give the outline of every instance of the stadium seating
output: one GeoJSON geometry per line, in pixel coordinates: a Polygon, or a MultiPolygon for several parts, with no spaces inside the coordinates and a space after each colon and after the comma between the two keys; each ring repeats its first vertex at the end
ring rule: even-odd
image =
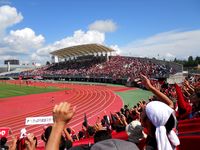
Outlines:
{"type": "Polygon", "coordinates": [[[180,143],[181,143],[179,147],[179,150],[195,150],[199,149],[200,142],[199,144],[200,140],[200,135],[196,136],[195,135],[193,136],[180,136],[179,139],[180,139],[180,143]]]}

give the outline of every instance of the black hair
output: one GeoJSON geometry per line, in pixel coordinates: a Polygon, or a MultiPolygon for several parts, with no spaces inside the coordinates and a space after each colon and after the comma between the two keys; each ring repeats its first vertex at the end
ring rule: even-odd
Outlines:
{"type": "Polygon", "coordinates": [[[67,131],[70,135],[71,133],[71,129],[70,128],[66,128],[67,131]]]}
{"type": "Polygon", "coordinates": [[[143,100],[142,103],[145,104],[146,104],[146,101],[143,100]]]}
{"type": "Polygon", "coordinates": [[[128,107],[128,105],[124,105],[124,109],[127,109],[128,107]]]}
{"type": "Polygon", "coordinates": [[[98,143],[97,142],[105,140],[110,139],[112,138],[111,134],[106,130],[100,130],[96,132],[94,136],[94,143],[98,143]]]}
{"type": "Polygon", "coordinates": [[[123,125],[118,124],[115,126],[116,132],[126,131],[125,130],[125,126],[123,125]]]}
{"type": "Polygon", "coordinates": [[[82,131],[79,131],[78,135],[79,139],[83,138],[84,134],[82,131]]]}
{"type": "Polygon", "coordinates": [[[42,139],[46,144],[48,140],[52,130],[52,126],[48,126],[45,130],[45,131],[41,138],[42,138],[42,139]]]}
{"type": "Polygon", "coordinates": [[[69,140],[65,140],[65,139],[62,135],[61,137],[61,141],[59,146],[59,150],[63,150],[68,149],[72,147],[72,142],[69,140]]]}
{"type": "Polygon", "coordinates": [[[95,130],[92,126],[88,126],[87,131],[89,135],[89,136],[93,136],[95,134],[95,130]]]}
{"type": "Polygon", "coordinates": [[[125,110],[124,109],[124,108],[121,108],[120,110],[123,115],[125,110]]]}
{"type": "Polygon", "coordinates": [[[120,116],[121,116],[121,113],[120,112],[116,112],[117,115],[120,116]]]}
{"type": "Polygon", "coordinates": [[[103,118],[101,121],[101,124],[104,126],[106,122],[103,118]]]}
{"type": "Polygon", "coordinates": [[[176,122],[174,117],[173,114],[171,114],[168,120],[165,125],[166,130],[168,134],[175,126],[176,122]]]}
{"type": "Polygon", "coordinates": [[[0,145],[2,146],[6,144],[7,140],[7,138],[6,137],[2,137],[0,141],[0,145]]]}

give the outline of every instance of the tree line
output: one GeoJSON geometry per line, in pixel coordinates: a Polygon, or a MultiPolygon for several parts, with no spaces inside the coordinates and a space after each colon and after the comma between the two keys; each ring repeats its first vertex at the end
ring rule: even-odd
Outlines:
{"type": "Polygon", "coordinates": [[[180,60],[176,58],[175,57],[174,62],[181,64],[185,67],[194,67],[198,66],[199,63],[200,65],[200,57],[198,56],[195,58],[192,57],[194,56],[189,56],[187,60],[180,60]]]}

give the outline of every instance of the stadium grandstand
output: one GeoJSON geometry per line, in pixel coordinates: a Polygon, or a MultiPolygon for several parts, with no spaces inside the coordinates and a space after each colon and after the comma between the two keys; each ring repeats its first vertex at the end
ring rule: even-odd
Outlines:
{"type": "Polygon", "coordinates": [[[153,59],[145,58],[121,56],[117,55],[116,54],[115,50],[102,45],[96,44],[84,44],[86,45],[81,45],[69,47],[51,52],[52,57],[52,64],[47,65],[39,68],[15,74],[4,74],[4,76],[11,76],[16,78],[20,75],[24,78],[33,78],[36,76],[40,76],[45,79],[63,80],[70,81],[86,81],[93,82],[114,83],[132,86],[135,82],[141,73],[153,78],[159,79],[168,78],[170,74],[174,74],[182,71],[182,65],[171,62],[153,59]]]}

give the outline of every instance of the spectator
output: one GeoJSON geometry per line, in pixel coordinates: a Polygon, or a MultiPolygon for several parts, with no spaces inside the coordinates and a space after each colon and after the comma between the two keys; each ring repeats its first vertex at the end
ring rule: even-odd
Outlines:
{"type": "Polygon", "coordinates": [[[115,139],[107,139],[109,140],[105,140],[98,142],[92,146],[91,150],[139,150],[137,146],[133,143],[121,140],[115,139]]]}
{"type": "Polygon", "coordinates": [[[94,143],[98,143],[97,142],[109,139],[113,138],[112,137],[110,133],[111,132],[109,132],[106,130],[100,130],[96,132],[94,136],[94,143]]]}
{"type": "Polygon", "coordinates": [[[134,120],[136,121],[133,121],[129,124],[126,126],[126,131],[128,135],[128,139],[129,141],[134,143],[137,144],[141,141],[139,140],[142,140],[145,136],[143,132],[143,127],[142,127],[140,122],[138,120],[134,120]]]}
{"type": "Polygon", "coordinates": [[[33,133],[30,133],[25,136],[27,137],[23,137],[17,140],[16,148],[14,149],[21,150],[36,150],[37,144],[37,139],[34,135],[33,133]]]}
{"type": "Polygon", "coordinates": [[[59,148],[62,132],[65,126],[72,118],[75,112],[75,109],[72,109],[70,105],[66,102],[62,102],[58,105],[55,105],[53,110],[54,124],[52,127],[52,130],[49,139],[45,148],[47,150],[58,150],[59,148]]]}
{"type": "Polygon", "coordinates": [[[142,125],[147,128],[148,132],[148,136],[150,136],[151,137],[147,139],[153,141],[148,143],[155,143],[152,145],[147,145],[147,149],[151,148],[157,150],[155,149],[162,150],[174,150],[180,143],[178,138],[176,134],[173,129],[174,128],[176,127],[176,122],[174,114],[174,110],[162,102],[157,101],[153,101],[153,102],[148,103],[144,112],[143,113],[142,121],[142,125]]]}
{"type": "Polygon", "coordinates": [[[10,148],[6,145],[7,141],[7,138],[6,137],[2,137],[0,140],[0,149],[3,150],[8,150],[10,148]]]}

